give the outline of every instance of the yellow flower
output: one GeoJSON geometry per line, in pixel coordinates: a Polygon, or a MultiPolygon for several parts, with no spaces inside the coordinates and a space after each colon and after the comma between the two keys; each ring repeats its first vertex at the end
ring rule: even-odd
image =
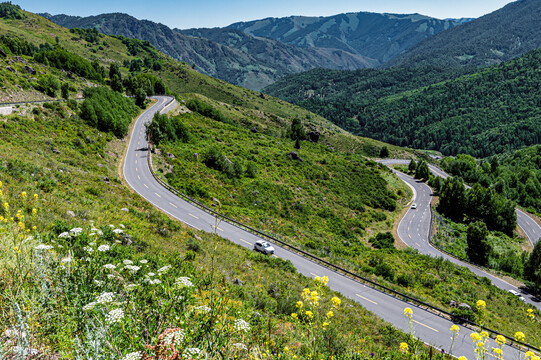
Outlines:
{"type": "Polygon", "coordinates": [[[496,338],[496,343],[501,346],[505,344],[506,342],[506,341],[505,337],[501,335],[497,335],[496,338]]]}
{"type": "Polygon", "coordinates": [[[477,309],[480,311],[485,309],[486,307],[486,302],[483,300],[478,300],[476,304],[477,309]]]}
{"type": "Polygon", "coordinates": [[[302,301],[298,301],[296,304],[296,306],[297,308],[302,309],[303,307],[303,303],[302,301]]]}
{"type": "Polygon", "coordinates": [[[23,230],[24,230],[25,226],[26,225],[22,222],[19,222],[18,225],[19,228],[23,230]]]}
{"type": "Polygon", "coordinates": [[[480,337],[479,333],[475,332],[471,334],[470,337],[472,341],[472,342],[477,343],[480,339],[481,341],[481,335],[480,337]]]}
{"type": "Polygon", "coordinates": [[[412,309],[408,307],[404,309],[404,315],[409,318],[411,319],[413,317],[413,313],[412,309]]]}
{"type": "Polygon", "coordinates": [[[489,337],[489,333],[485,331],[482,331],[480,334],[483,339],[485,339],[489,337]]]}
{"type": "Polygon", "coordinates": [[[37,214],[37,209],[35,208],[32,209],[32,214],[35,215],[37,214]]]}
{"type": "Polygon", "coordinates": [[[320,282],[320,278],[321,277],[317,276],[314,278],[315,282],[320,282]]]}
{"type": "Polygon", "coordinates": [[[514,334],[514,339],[517,341],[523,342],[525,339],[525,334],[522,332],[519,331],[514,334]]]}
{"type": "Polygon", "coordinates": [[[289,350],[288,346],[285,346],[283,351],[285,351],[283,352],[287,354],[289,351],[289,350]]]}
{"type": "Polygon", "coordinates": [[[3,185],[1,181],[0,182],[0,189],[1,189],[3,185]]]}
{"type": "Polygon", "coordinates": [[[37,229],[36,225],[35,227],[34,225],[32,228],[33,231],[36,231],[37,229]]]}
{"type": "Polygon", "coordinates": [[[21,194],[21,195],[24,200],[27,196],[27,194],[24,190],[21,194]]]}
{"type": "Polygon", "coordinates": [[[496,355],[498,359],[502,359],[503,352],[502,349],[498,348],[492,348],[492,350],[496,355]]]}
{"type": "Polygon", "coordinates": [[[530,360],[534,358],[536,356],[535,353],[531,351],[527,351],[525,355],[525,360],[530,360]]]}
{"type": "Polygon", "coordinates": [[[297,319],[298,319],[298,317],[297,313],[292,313],[291,316],[292,318],[297,319]]]}
{"type": "Polygon", "coordinates": [[[341,305],[341,299],[337,297],[333,297],[332,296],[331,301],[334,307],[337,307],[341,305]]]}
{"type": "Polygon", "coordinates": [[[325,322],[323,322],[322,326],[325,327],[329,325],[329,323],[325,322]]]}
{"type": "Polygon", "coordinates": [[[465,356],[461,356],[457,359],[460,360],[468,360],[465,356]]]}
{"type": "Polygon", "coordinates": [[[9,211],[9,203],[5,202],[4,204],[4,208],[6,212],[9,211]]]}
{"type": "Polygon", "coordinates": [[[334,316],[334,314],[332,310],[330,311],[326,314],[327,318],[329,318],[329,319],[334,316]]]}
{"type": "Polygon", "coordinates": [[[35,194],[33,195],[35,200],[39,199],[38,198],[38,194],[35,194]]]}
{"type": "Polygon", "coordinates": [[[308,318],[311,319],[313,318],[313,312],[311,311],[306,311],[305,313],[308,318]]]}
{"type": "Polygon", "coordinates": [[[327,276],[323,276],[320,281],[322,284],[326,286],[327,285],[329,280],[327,276]]]}
{"type": "Polygon", "coordinates": [[[400,352],[406,354],[409,352],[409,347],[407,343],[402,342],[401,344],[400,342],[400,352]]]}
{"type": "Polygon", "coordinates": [[[450,329],[452,333],[455,333],[455,335],[458,335],[459,331],[459,327],[455,324],[453,324],[450,329]]]}

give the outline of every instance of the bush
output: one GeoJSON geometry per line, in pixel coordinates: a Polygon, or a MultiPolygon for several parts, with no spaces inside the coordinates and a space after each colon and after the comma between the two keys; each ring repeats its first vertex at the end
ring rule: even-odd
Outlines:
{"type": "Polygon", "coordinates": [[[68,71],[71,71],[83,77],[100,82],[103,82],[103,78],[105,74],[105,69],[96,62],[92,62],[66,50],[59,46],[57,46],[52,50],[40,51],[34,55],[34,59],[38,62],[43,63],[47,63],[51,66],[68,71]]]}
{"type": "Polygon", "coordinates": [[[379,233],[374,237],[370,237],[369,242],[377,249],[393,249],[394,247],[394,239],[393,235],[389,232],[384,232],[386,233],[379,233]]]}
{"type": "Polygon", "coordinates": [[[214,120],[226,123],[232,123],[232,121],[224,116],[220,111],[214,108],[210,105],[203,102],[197,99],[191,99],[185,104],[190,110],[198,113],[202,115],[210,118],[214,120]]]}
{"type": "Polygon", "coordinates": [[[156,113],[150,123],[146,124],[146,133],[153,144],[158,145],[165,141],[171,141],[173,142],[179,140],[183,142],[190,142],[190,133],[187,127],[180,119],[180,117],[169,118],[168,115],[156,113]]]}

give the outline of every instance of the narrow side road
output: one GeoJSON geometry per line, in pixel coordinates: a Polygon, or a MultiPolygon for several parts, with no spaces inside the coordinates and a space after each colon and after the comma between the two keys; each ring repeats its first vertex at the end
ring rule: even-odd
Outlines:
{"type": "MultiPolygon", "coordinates": [[[[123,169],[124,177],[131,188],[156,207],[182,222],[192,227],[209,232],[215,232],[219,235],[247,249],[252,249],[255,241],[261,239],[251,233],[225,222],[219,222],[212,216],[178,197],[159,184],[153,177],[148,166],[148,155],[144,124],[152,119],[153,114],[161,110],[171,99],[167,97],[156,97],[158,102],[141,115],[135,123],[126,154],[123,169]]],[[[404,308],[408,307],[413,308],[415,335],[426,343],[448,352],[451,344],[450,333],[451,321],[374,289],[333,271],[310,260],[277,245],[273,244],[276,251],[275,256],[291,261],[299,273],[311,277],[328,275],[330,288],[359,303],[367,309],[398,328],[409,333],[409,325],[404,315],[404,308]]],[[[454,345],[453,353],[466,356],[471,359],[475,358],[470,338],[472,331],[467,328],[460,326],[460,334],[454,345]]],[[[504,351],[509,354],[516,350],[504,345],[504,351]]],[[[497,346],[494,341],[490,340],[488,347],[497,346]]]]}

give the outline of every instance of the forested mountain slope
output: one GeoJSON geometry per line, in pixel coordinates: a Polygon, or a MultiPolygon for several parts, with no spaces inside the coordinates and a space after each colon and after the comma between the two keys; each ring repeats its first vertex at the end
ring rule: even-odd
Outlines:
{"type": "Polygon", "coordinates": [[[368,71],[336,73],[311,74],[292,76],[266,89],[270,94],[277,95],[322,115],[354,133],[403,146],[438,150],[447,155],[467,153],[480,158],[530,145],[538,144],[541,140],[541,90],[539,86],[541,79],[541,51],[537,50],[527,54],[515,60],[476,73],[440,83],[434,83],[469,69],[458,70],[390,69],[372,74],[368,71]],[[351,82],[351,73],[369,80],[351,82]],[[421,87],[412,91],[412,83],[421,87]],[[396,77],[406,79],[404,84],[396,77]],[[428,73],[419,77],[414,74],[428,73]]]}
{"type": "Polygon", "coordinates": [[[541,47],[541,0],[517,0],[498,10],[460,26],[438,34],[419,43],[385,65],[388,66],[468,66],[472,65],[479,66],[492,65],[509,60],[528,52],[541,47]]]}
{"type": "Polygon", "coordinates": [[[276,39],[285,43],[307,48],[311,47],[341,49],[355,54],[359,54],[376,60],[380,63],[386,62],[420,41],[442,31],[450,29],[460,25],[460,21],[448,20],[441,20],[417,14],[382,14],[363,12],[357,12],[325,17],[314,17],[294,16],[282,18],[268,18],[254,21],[234,23],[228,27],[241,30],[251,35],[276,39]]]}

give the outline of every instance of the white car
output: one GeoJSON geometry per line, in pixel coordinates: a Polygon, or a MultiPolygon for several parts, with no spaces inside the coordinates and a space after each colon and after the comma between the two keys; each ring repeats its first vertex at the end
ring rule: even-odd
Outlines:
{"type": "Polygon", "coordinates": [[[524,301],[525,301],[525,298],[518,292],[512,289],[510,290],[508,290],[508,292],[514,295],[519,297],[519,300],[524,301]]]}
{"type": "Polygon", "coordinates": [[[411,209],[416,209],[417,207],[417,205],[418,204],[414,203],[411,205],[411,209]]]}
{"type": "Polygon", "coordinates": [[[273,246],[266,241],[262,240],[258,240],[254,245],[254,250],[262,253],[267,255],[270,254],[274,254],[275,250],[273,246]]]}

